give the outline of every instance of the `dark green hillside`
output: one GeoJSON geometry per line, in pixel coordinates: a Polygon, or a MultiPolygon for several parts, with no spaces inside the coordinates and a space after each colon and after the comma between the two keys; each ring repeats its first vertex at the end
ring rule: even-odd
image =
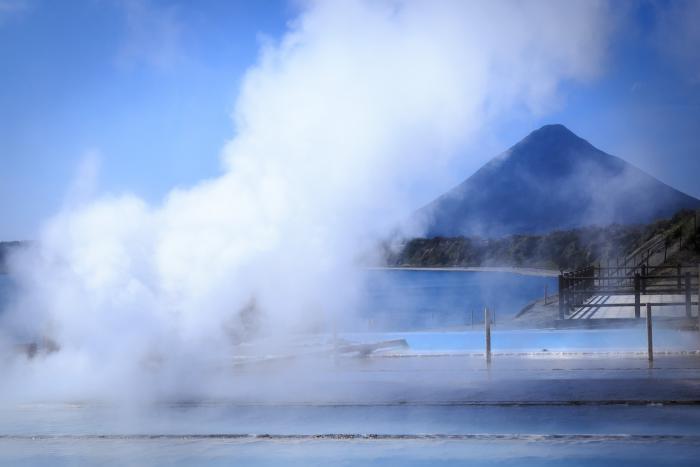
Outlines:
{"type": "Polygon", "coordinates": [[[530,267],[567,270],[618,257],[626,256],[651,239],[662,236],[667,262],[688,262],[700,257],[700,240],[698,236],[698,214],[693,211],[681,211],[672,218],[655,222],[648,225],[612,225],[605,227],[590,227],[556,231],[542,235],[513,235],[495,239],[485,239],[477,237],[441,237],[412,239],[401,246],[398,251],[386,251],[387,264],[391,266],[422,267],[456,267],[501,266],[530,267]]]}

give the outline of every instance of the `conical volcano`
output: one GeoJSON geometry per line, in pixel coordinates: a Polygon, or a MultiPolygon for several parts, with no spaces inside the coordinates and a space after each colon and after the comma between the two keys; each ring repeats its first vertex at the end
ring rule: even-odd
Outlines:
{"type": "Polygon", "coordinates": [[[700,201],[669,186],[623,160],[598,149],[563,126],[558,124],[545,126],[535,131],[505,152],[490,161],[462,183],[418,211],[417,215],[426,223],[428,236],[478,236],[493,237],[511,234],[528,234],[595,225],[648,223],[659,218],[668,217],[683,208],[700,208],[700,201]]]}

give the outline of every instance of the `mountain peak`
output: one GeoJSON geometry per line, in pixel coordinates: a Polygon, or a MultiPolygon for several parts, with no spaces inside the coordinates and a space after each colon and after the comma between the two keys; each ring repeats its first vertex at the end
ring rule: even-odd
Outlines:
{"type": "Polygon", "coordinates": [[[532,131],[529,136],[555,135],[556,134],[560,135],[577,136],[563,124],[555,123],[545,125],[536,130],[532,131]]]}
{"type": "Polygon", "coordinates": [[[700,201],[670,187],[621,159],[601,151],[560,124],[550,124],[537,129],[500,156],[495,158],[455,188],[441,196],[420,211],[420,215],[428,220],[427,235],[433,236],[480,235],[489,237],[518,233],[540,233],[554,230],[595,225],[643,223],[672,215],[681,208],[700,208],[700,201]]]}
{"type": "Polygon", "coordinates": [[[584,148],[594,148],[587,141],[579,137],[565,126],[561,124],[548,124],[532,132],[510,150],[515,151],[534,153],[545,152],[549,153],[575,149],[580,150],[584,148]]]}

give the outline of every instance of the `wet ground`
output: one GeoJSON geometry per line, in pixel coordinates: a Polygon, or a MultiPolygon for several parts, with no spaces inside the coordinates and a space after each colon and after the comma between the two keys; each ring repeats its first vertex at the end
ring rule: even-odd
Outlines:
{"type": "Polygon", "coordinates": [[[670,350],[668,355],[658,356],[651,369],[645,357],[631,352],[613,357],[607,354],[527,355],[495,354],[490,366],[478,354],[395,355],[269,361],[265,364],[236,365],[234,372],[241,389],[213,399],[121,404],[102,402],[59,402],[8,404],[0,407],[0,465],[260,465],[509,465],[696,465],[700,454],[700,357],[670,350]]]}

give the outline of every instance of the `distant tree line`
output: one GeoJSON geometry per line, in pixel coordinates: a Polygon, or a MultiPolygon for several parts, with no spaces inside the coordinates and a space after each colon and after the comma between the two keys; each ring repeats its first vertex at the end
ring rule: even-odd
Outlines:
{"type": "Polygon", "coordinates": [[[603,227],[589,227],[558,231],[537,235],[515,235],[499,238],[455,237],[415,238],[394,246],[384,245],[386,264],[390,266],[423,267],[452,267],[497,266],[532,267],[565,270],[574,269],[607,259],[626,255],[655,235],[663,232],[670,240],[680,233],[680,226],[687,224],[688,218],[693,217],[695,236],[692,242],[688,242],[684,247],[697,256],[699,244],[697,236],[696,212],[686,210],[678,213],[671,219],[661,220],[648,225],[621,225],[615,224],[603,227]]]}

